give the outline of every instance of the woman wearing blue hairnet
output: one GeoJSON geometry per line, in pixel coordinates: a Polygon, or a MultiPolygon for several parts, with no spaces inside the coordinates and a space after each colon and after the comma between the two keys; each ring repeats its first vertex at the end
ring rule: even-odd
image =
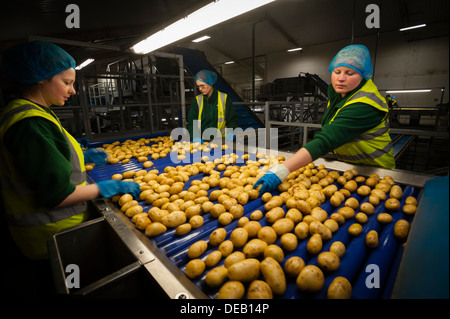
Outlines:
{"type": "Polygon", "coordinates": [[[208,139],[212,136],[203,136],[203,132],[207,129],[216,127],[219,131],[218,136],[222,136],[231,142],[235,136],[231,130],[226,130],[226,128],[233,129],[238,126],[238,119],[231,100],[228,98],[227,94],[216,90],[213,86],[217,79],[217,74],[208,70],[200,70],[195,77],[196,84],[201,93],[193,100],[188,114],[187,125],[191,140],[195,142],[202,142],[202,138],[208,139]]]}
{"type": "Polygon", "coordinates": [[[321,131],[315,134],[314,139],[306,144],[291,157],[283,163],[273,167],[254,184],[255,188],[261,185],[260,194],[274,189],[292,172],[306,165],[329,152],[333,152],[337,159],[345,162],[362,165],[368,165],[391,169],[395,167],[391,138],[389,134],[388,109],[386,102],[371,79],[373,70],[369,52],[364,45],[350,45],[340,50],[331,62],[329,68],[331,75],[331,84],[328,89],[329,101],[321,122],[321,131]]]}
{"type": "Polygon", "coordinates": [[[88,185],[86,182],[85,161],[105,164],[106,155],[98,150],[88,150],[84,154],[76,140],[64,129],[50,106],[63,106],[70,96],[75,94],[74,85],[76,75],[74,59],[65,51],[52,43],[40,41],[31,41],[12,47],[4,53],[2,67],[7,79],[16,87],[17,97],[8,103],[0,115],[0,163],[1,193],[5,207],[6,219],[13,239],[23,254],[30,259],[39,260],[48,258],[47,241],[53,235],[63,229],[79,224],[88,218],[86,201],[99,197],[110,197],[120,193],[132,193],[136,198],[139,194],[139,185],[133,182],[104,181],[88,185]]]}

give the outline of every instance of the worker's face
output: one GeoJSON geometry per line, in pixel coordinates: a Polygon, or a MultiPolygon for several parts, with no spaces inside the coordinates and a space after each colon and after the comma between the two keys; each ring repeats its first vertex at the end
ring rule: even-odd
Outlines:
{"type": "Polygon", "coordinates": [[[63,106],[70,96],[75,94],[74,85],[76,74],[75,69],[71,68],[56,75],[49,79],[42,81],[40,86],[43,98],[48,106],[54,105],[59,106],[63,106]]]}
{"type": "Polygon", "coordinates": [[[354,90],[362,81],[362,77],[359,73],[352,69],[347,67],[342,66],[334,69],[331,75],[331,80],[334,90],[338,93],[343,97],[348,93],[354,90]]]}
{"type": "Polygon", "coordinates": [[[200,92],[204,95],[210,97],[213,91],[213,87],[201,81],[196,81],[196,84],[200,92]]]}

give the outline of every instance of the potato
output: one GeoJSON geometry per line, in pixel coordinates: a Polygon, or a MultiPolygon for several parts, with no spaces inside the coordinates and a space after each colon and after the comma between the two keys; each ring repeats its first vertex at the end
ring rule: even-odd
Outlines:
{"type": "Polygon", "coordinates": [[[368,186],[366,185],[361,185],[357,190],[357,194],[363,197],[364,197],[370,194],[371,190],[372,189],[368,186]]]}
{"type": "Polygon", "coordinates": [[[208,245],[206,241],[202,240],[199,240],[190,246],[188,250],[188,256],[190,259],[194,259],[197,258],[203,254],[206,250],[208,245]]]}
{"type": "Polygon", "coordinates": [[[149,224],[145,230],[145,234],[149,237],[154,237],[159,235],[163,233],[167,230],[167,227],[161,223],[159,222],[154,222],[150,224],[149,224]]]}
{"type": "Polygon", "coordinates": [[[264,207],[266,211],[269,211],[274,208],[277,207],[281,206],[283,204],[283,200],[282,200],[281,196],[274,196],[266,203],[265,203],[264,207]]]}
{"type": "Polygon", "coordinates": [[[217,228],[210,234],[209,239],[209,243],[213,246],[217,246],[224,241],[227,234],[226,230],[223,228],[217,228]]]}
{"type": "Polygon", "coordinates": [[[284,253],[282,249],[277,245],[271,244],[273,245],[268,245],[265,249],[263,254],[264,256],[264,258],[269,257],[271,257],[281,264],[284,258],[284,253]]]}
{"type": "Polygon", "coordinates": [[[296,208],[292,208],[288,210],[285,216],[287,218],[289,218],[293,220],[294,224],[296,224],[300,222],[302,220],[303,216],[301,212],[296,208]]]}
{"type": "Polygon", "coordinates": [[[265,217],[268,223],[273,223],[279,219],[284,217],[285,213],[284,209],[280,207],[274,207],[266,213],[265,217]]]}
{"type": "Polygon", "coordinates": [[[219,290],[217,298],[220,299],[240,299],[244,296],[245,292],[245,288],[243,284],[241,282],[237,281],[228,281],[219,290]]]}
{"type": "Polygon", "coordinates": [[[272,198],[272,194],[268,192],[264,193],[261,197],[262,201],[266,203],[272,198]]]}
{"type": "Polygon", "coordinates": [[[319,253],[322,248],[322,236],[321,238],[320,234],[313,234],[309,240],[307,244],[307,250],[310,254],[314,254],[312,255],[319,253]]]}
{"type": "Polygon", "coordinates": [[[359,201],[355,198],[353,197],[351,197],[346,200],[344,205],[348,207],[351,207],[353,209],[357,209],[359,205],[359,201]]]}
{"type": "Polygon", "coordinates": [[[173,211],[167,215],[162,218],[161,221],[166,227],[170,228],[174,228],[186,222],[187,220],[185,212],[181,211],[173,211]]]}
{"type": "Polygon", "coordinates": [[[260,264],[260,269],[263,276],[265,280],[270,287],[273,293],[279,295],[283,294],[286,290],[286,280],[285,275],[281,266],[276,260],[271,257],[266,257],[260,264]]]}
{"type": "Polygon", "coordinates": [[[298,239],[302,240],[306,238],[309,234],[309,226],[308,224],[304,222],[299,222],[294,229],[294,232],[298,239]]]}
{"type": "Polygon", "coordinates": [[[294,257],[290,257],[285,263],[284,266],[284,270],[285,274],[289,277],[296,278],[300,272],[305,266],[305,262],[302,258],[297,256],[292,256],[294,257]]]}
{"type": "MultiPolygon", "coordinates": [[[[134,200],[131,200],[127,202],[121,207],[121,211],[124,212],[126,212],[127,209],[133,206],[138,205],[138,201],[134,200]]],[[[130,217],[132,217],[131,215],[130,217]]]]}
{"type": "Polygon", "coordinates": [[[239,204],[235,204],[237,205],[233,205],[229,210],[229,212],[233,217],[233,219],[237,219],[243,216],[244,210],[243,206],[239,204]]]}
{"type": "Polygon", "coordinates": [[[381,223],[382,224],[387,224],[393,221],[391,220],[393,219],[391,215],[387,213],[379,213],[377,217],[377,221],[381,223]]]}
{"type": "Polygon", "coordinates": [[[211,209],[214,205],[214,203],[210,201],[207,201],[201,204],[201,208],[203,213],[209,213],[211,209]]]}
{"type": "Polygon", "coordinates": [[[355,218],[356,222],[358,222],[360,224],[365,224],[368,220],[368,218],[366,214],[361,212],[360,212],[356,214],[355,218]]]}
{"type": "Polygon", "coordinates": [[[365,239],[366,246],[372,249],[377,247],[379,242],[378,238],[378,234],[377,231],[373,230],[372,230],[368,232],[365,239]]]}
{"type": "Polygon", "coordinates": [[[417,206],[418,204],[418,202],[416,198],[412,196],[408,196],[405,201],[405,205],[412,205],[417,206]]]}
{"type": "Polygon", "coordinates": [[[133,200],[133,198],[131,194],[122,194],[124,195],[120,196],[118,203],[121,207],[122,206],[126,203],[132,200],[133,200]]]}
{"type": "Polygon", "coordinates": [[[394,211],[399,209],[400,207],[400,203],[398,199],[396,198],[390,198],[385,201],[385,206],[387,210],[394,211]]]}
{"type": "Polygon", "coordinates": [[[125,179],[132,178],[134,177],[136,172],[133,170],[129,170],[131,171],[127,171],[122,174],[123,178],[125,179]]]}
{"type": "Polygon", "coordinates": [[[233,221],[233,215],[231,213],[227,212],[221,214],[218,219],[220,225],[225,226],[229,224],[233,221]]]}
{"type": "Polygon", "coordinates": [[[201,275],[205,269],[206,267],[204,261],[200,259],[193,259],[188,262],[185,269],[185,273],[188,278],[193,279],[201,275]]]}
{"type": "Polygon", "coordinates": [[[386,194],[383,190],[379,189],[372,189],[371,194],[372,194],[378,197],[380,201],[382,201],[386,199],[386,194]]]}
{"type": "Polygon", "coordinates": [[[282,235],[280,239],[280,243],[283,249],[287,251],[292,251],[296,249],[298,242],[296,235],[295,235],[292,233],[286,233],[282,235]]]}
{"type": "Polygon", "coordinates": [[[220,244],[218,248],[221,253],[222,253],[223,257],[226,257],[233,252],[234,247],[233,243],[229,240],[225,240],[220,244]]]}
{"type": "Polygon", "coordinates": [[[287,218],[282,218],[275,221],[275,222],[272,226],[272,227],[276,232],[278,236],[282,235],[289,232],[293,229],[294,229],[294,223],[291,219],[287,218]]]}
{"type": "Polygon", "coordinates": [[[215,288],[220,286],[227,280],[228,274],[228,270],[226,267],[220,266],[212,269],[206,274],[205,279],[206,284],[210,287],[215,288]]]}
{"type": "Polygon", "coordinates": [[[342,242],[338,241],[334,241],[330,247],[329,251],[335,253],[340,259],[345,253],[346,248],[345,246],[342,242]]]}
{"type": "Polygon", "coordinates": [[[257,235],[259,231],[262,227],[259,222],[253,220],[248,222],[242,227],[246,230],[247,230],[248,236],[250,238],[257,237],[257,235]]]}
{"type": "Polygon", "coordinates": [[[143,212],[143,207],[140,205],[135,205],[128,208],[125,213],[126,216],[131,218],[132,217],[135,215],[143,212]]]}
{"type": "Polygon", "coordinates": [[[276,231],[271,227],[269,226],[263,226],[258,232],[257,237],[262,240],[266,242],[268,245],[272,244],[276,241],[277,237],[276,231]]]}
{"type": "Polygon", "coordinates": [[[370,203],[375,206],[379,204],[380,200],[380,198],[374,194],[371,194],[369,197],[369,203],[370,203]]]}
{"type": "Polygon", "coordinates": [[[240,248],[244,246],[248,239],[248,233],[245,229],[241,227],[242,228],[237,228],[232,231],[230,235],[230,239],[233,244],[235,248],[240,248]]]}
{"type": "Polygon", "coordinates": [[[328,228],[331,232],[332,233],[336,232],[339,228],[339,224],[333,219],[332,220],[331,218],[324,221],[323,225],[328,228]]]}
{"type": "Polygon", "coordinates": [[[417,210],[417,206],[410,204],[405,204],[402,208],[403,213],[407,215],[411,215],[415,214],[416,210],[417,210]]]}
{"type": "Polygon", "coordinates": [[[358,186],[356,182],[357,181],[352,180],[348,180],[344,185],[344,188],[350,191],[350,192],[354,192],[357,188],[358,186]]]}
{"type": "Polygon", "coordinates": [[[243,249],[243,252],[247,259],[248,258],[257,257],[263,254],[268,245],[267,244],[266,242],[257,238],[253,238],[255,239],[251,239],[248,243],[246,243],[243,249]]]}
{"type": "Polygon", "coordinates": [[[403,192],[401,187],[397,185],[393,185],[390,190],[390,198],[392,198],[401,199],[403,195],[403,192]]]}
{"type": "Polygon", "coordinates": [[[141,230],[145,230],[147,227],[151,222],[151,221],[147,214],[145,213],[141,213],[133,216],[132,220],[136,227],[137,228],[141,230]]]}
{"type": "Polygon", "coordinates": [[[350,207],[342,207],[336,212],[341,215],[345,218],[345,220],[351,219],[350,218],[354,217],[355,213],[354,209],[350,207]]]}
{"type": "Polygon", "coordinates": [[[404,241],[405,241],[409,233],[410,226],[409,222],[403,219],[401,219],[397,221],[394,226],[394,234],[399,240],[404,241]]]}
{"type": "Polygon", "coordinates": [[[309,225],[309,230],[310,234],[319,234],[323,240],[327,240],[331,238],[332,236],[331,230],[325,226],[319,221],[315,220],[316,221],[312,221],[309,225]]]}
{"type": "Polygon", "coordinates": [[[359,235],[362,231],[362,225],[358,223],[353,223],[348,229],[348,231],[349,235],[355,237],[359,235]]]}
{"type": "Polygon", "coordinates": [[[218,250],[216,250],[207,255],[209,256],[205,257],[205,264],[207,268],[213,267],[220,261],[222,257],[222,253],[218,250]]]}
{"type": "Polygon", "coordinates": [[[222,214],[226,212],[224,205],[217,203],[218,204],[214,204],[214,206],[210,209],[210,213],[213,218],[217,218],[222,214]]]}
{"type": "Polygon", "coordinates": [[[296,280],[297,287],[303,292],[312,293],[317,292],[322,289],[324,282],[324,276],[322,271],[319,267],[312,265],[306,265],[300,272],[296,280]]]}
{"type": "Polygon", "coordinates": [[[339,268],[340,264],[340,260],[338,256],[333,252],[327,251],[323,252],[321,252],[318,256],[318,264],[321,269],[326,272],[331,272],[335,271],[339,268]]]}
{"type": "Polygon", "coordinates": [[[122,180],[123,178],[122,174],[113,174],[111,178],[111,179],[116,180],[122,180]]]}
{"type": "Polygon", "coordinates": [[[269,285],[264,281],[260,280],[256,280],[252,281],[248,288],[247,295],[247,299],[271,299],[273,298],[273,294],[271,289],[269,285]]]}
{"type": "Polygon", "coordinates": [[[203,217],[199,215],[194,215],[196,216],[192,216],[189,220],[189,224],[191,224],[192,228],[192,229],[196,229],[202,226],[204,221],[204,219],[203,217]]]}
{"type": "Polygon", "coordinates": [[[246,259],[245,254],[239,251],[234,251],[236,252],[233,252],[226,257],[224,261],[224,266],[228,268],[233,264],[235,263],[246,259]]]}
{"type": "Polygon", "coordinates": [[[350,299],[352,292],[352,287],[350,283],[345,277],[339,276],[335,278],[334,278],[327,290],[327,298],[330,299],[350,299]]]}
{"type": "Polygon", "coordinates": [[[260,263],[257,259],[253,258],[250,258],[234,263],[228,268],[228,275],[229,279],[233,281],[248,282],[258,279],[260,272],[260,263]]]}
{"type": "Polygon", "coordinates": [[[365,202],[360,205],[360,210],[367,215],[372,215],[375,211],[375,209],[371,202],[365,202]]]}
{"type": "Polygon", "coordinates": [[[263,212],[262,214],[261,210],[256,210],[252,212],[250,216],[250,219],[254,221],[260,220],[263,216],[263,212]]]}

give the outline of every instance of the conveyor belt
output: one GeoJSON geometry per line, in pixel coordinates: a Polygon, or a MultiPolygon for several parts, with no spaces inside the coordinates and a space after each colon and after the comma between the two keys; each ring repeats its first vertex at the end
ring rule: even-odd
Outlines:
{"type": "MultiPolygon", "coordinates": [[[[393,228],[396,220],[405,219],[412,222],[412,218],[403,214],[400,209],[392,214],[394,221],[383,227],[376,219],[377,215],[385,211],[384,204],[376,205],[376,211],[363,226],[363,233],[353,239],[347,232],[349,226],[355,222],[354,218],[346,221],[333,236],[330,240],[324,242],[323,251],[328,250],[332,243],[337,240],[343,242],[346,246],[346,253],[341,259],[341,265],[337,271],[326,275],[324,288],[319,292],[313,295],[302,294],[297,287],[294,279],[288,280],[286,292],[278,298],[325,298],[328,285],[336,276],[344,276],[353,284],[352,298],[389,298],[403,250],[402,245],[393,235],[393,228]],[[380,288],[366,288],[366,281],[370,272],[367,267],[369,265],[377,265],[380,276],[380,288]],[[380,246],[373,250],[368,249],[365,244],[365,235],[371,230],[378,230],[380,246]]],[[[238,219],[226,226],[221,226],[217,218],[213,218],[208,214],[204,214],[204,225],[182,237],[175,235],[175,229],[171,229],[150,240],[178,267],[184,271],[188,260],[187,251],[191,244],[200,240],[209,241],[209,237],[213,230],[219,227],[225,227],[228,239],[232,230],[236,228],[238,219]]],[[[94,181],[110,179],[113,174],[142,169],[142,164],[132,158],[128,164],[112,164],[104,166],[98,166],[89,172],[89,177],[94,181]]],[[[306,249],[307,239],[299,242],[297,249],[286,254],[283,263],[291,256],[300,256],[308,264],[317,265],[317,256],[311,256],[306,249]]],[[[207,296],[213,298],[217,297],[218,289],[212,289],[206,286],[205,278],[208,268],[199,279],[192,280],[207,296]]],[[[259,209],[264,212],[263,201],[259,198],[253,201],[249,201],[244,207],[244,216],[249,217],[254,210],[259,209]]],[[[403,193],[402,205],[407,196],[414,196],[419,200],[421,196],[421,188],[402,184],[403,193]]],[[[169,156],[162,159],[154,160],[154,165],[151,169],[158,169],[161,173],[166,166],[186,165],[185,163],[173,164],[169,156]]],[[[321,206],[330,215],[344,205],[334,208],[327,199],[321,206]]],[[[198,174],[185,183],[184,190],[188,189],[191,185],[192,180],[204,178],[204,174],[198,174]]],[[[362,199],[355,191],[352,195],[361,203],[368,201],[368,196],[362,199]]],[[[144,201],[139,202],[146,212],[152,207],[144,201]]],[[[205,259],[209,253],[217,248],[210,247],[200,258],[205,259]]],[[[259,220],[262,227],[267,224],[265,218],[259,220]]],[[[251,155],[251,159],[256,160],[255,156],[251,155]]],[[[214,190],[210,188],[208,195],[214,190]]],[[[279,237],[276,244],[280,244],[279,237]]],[[[217,266],[223,264],[223,260],[217,266]]]]}

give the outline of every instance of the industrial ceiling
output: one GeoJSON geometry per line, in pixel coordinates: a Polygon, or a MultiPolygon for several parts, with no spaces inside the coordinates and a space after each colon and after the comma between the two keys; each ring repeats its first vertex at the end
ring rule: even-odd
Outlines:
{"type": "MultiPolygon", "coordinates": [[[[195,48],[204,51],[210,63],[217,67],[230,60],[237,62],[232,67],[238,70],[249,65],[249,59],[301,46],[305,50],[310,46],[348,39],[349,44],[353,38],[365,36],[375,36],[415,24],[426,23],[427,27],[420,30],[399,34],[399,39],[411,41],[435,37],[448,36],[449,24],[449,0],[443,0],[303,0],[277,0],[269,4],[175,43],[175,45],[195,48]],[[365,8],[370,4],[376,4],[380,9],[380,29],[368,29],[365,22],[368,15],[365,8]],[[194,44],[192,40],[203,35],[209,35],[211,39],[194,44]]],[[[63,40],[79,41],[86,45],[75,42],[59,43],[80,63],[87,58],[93,58],[102,61],[122,55],[136,42],[210,2],[203,0],[129,0],[125,1],[87,0],[64,1],[58,0],[41,0],[39,1],[14,1],[2,6],[0,13],[0,53],[15,43],[39,37],[63,40]],[[71,3],[77,4],[80,11],[80,28],[67,28],[65,21],[68,15],[65,8],[71,3]],[[93,45],[105,46],[106,50],[90,47],[93,45]]]]}

